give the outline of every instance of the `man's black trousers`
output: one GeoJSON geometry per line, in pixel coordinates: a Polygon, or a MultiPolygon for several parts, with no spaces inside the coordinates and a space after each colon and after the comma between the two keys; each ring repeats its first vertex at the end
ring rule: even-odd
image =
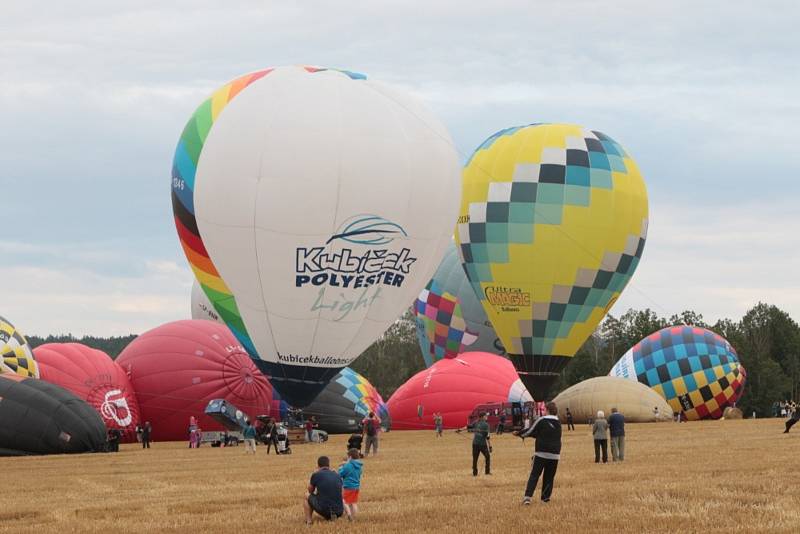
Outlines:
{"type": "Polygon", "coordinates": [[[558,460],[541,458],[535,455],[533,462],[532,468],[526,488],[525,497],[533,497],[535,489],[538,483],[539,477],[543,474],[543,483],[541,495],[542,500],[549,500],[553,489],[554,479],[557,470],[558,460]]]}
{"type": "Polygon", "coordinates": [[[472,448],[472,460],[473,475],[478,475],[478,459],[480,454],[483,454],[485,461],[485,473],[490,475],[490,454],[489,450],[488,445],[478,445],[473,443],[472,448]]]}

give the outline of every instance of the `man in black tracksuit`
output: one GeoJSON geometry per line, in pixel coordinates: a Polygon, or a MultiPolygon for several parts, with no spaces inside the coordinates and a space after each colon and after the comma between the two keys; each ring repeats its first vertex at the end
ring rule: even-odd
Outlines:
{"type": "Polygon", "coordinates": [[[555,403],[551,402],[546,404],[547,415],[537,419],[531,427],[516,434],[522,437],[530,436],[535,438],[535,450],[532,467],[522,504],[530,505],[539,477],[544,473],[541,495],[542,502],[549,502],[551,495],[561,450],[561,425],[557,416],[557,407],[555,403]]]}

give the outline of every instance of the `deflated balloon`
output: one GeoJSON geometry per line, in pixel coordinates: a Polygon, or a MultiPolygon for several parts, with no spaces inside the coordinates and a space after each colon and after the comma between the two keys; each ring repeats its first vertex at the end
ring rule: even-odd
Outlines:
{"type": "Polygon", "coordinates": [[[431,367],[416,374],[400,387],[388,401],[387,406],[392,418],[393,429],[399,430],[434,429],[433,414],[437,412],[442,413],[444,428],[458,428],[466,425],[469,417],[477,405],[491,403],[533,402],[532,398],[520,380],[511,362],[503,357],[488,353],[468,352],[454,358],[437,361],[431,367]]]}
{"type": "Polygon", "coordinates": [[[198,108],[185,127],[175,153],[172,176],[172,196],[176,227],[184,250],[195,275],[217,312],[287,402],[300,407],[308,405],[331,378],[363,352],[403,311],[432,276],[450,238],[457,209],[459,165],[446,128],[413,97],[354,72],[297,66],[272,68],[246,75],[221,87],[198,108]]]}
{"type": "Polygon", "coordinates": [[[123,437],[129,441],[136,440],[135,428],[140,424],[138,400],[127,375],[120,366],[104,352],[78,343],[48,343],[34,349],[34,355],[39,366],[41,379],[65,388],[93,407],[101,416],[107,428],[120,430],[123,437]]]}
{"type": "Polygon", "coordinates": [[[456,236],[467,276],[524,383],[537,399],[545,398],[551,384],[608,311],[628,283],[641,258],[647,232],[648,206],[645,184],[634,160],[617,142],[600,132],[565,124],[536,124],[503,130],[489,137],[472,155],[463,172],[463,195],[456,236]]]}
{"type": "Polygon", "coordinates": [[[743,393],[746,373],[734,349],[727,340],[715,333],[704,328],[683,325],[663,329],[652,334],[635,345],[611,368],[610,375],[638,381],[649,386],[669,403],[675,413],[682,413],[686,420],[719,419],[727,406],[734,406],[743,393]]]}
{"type": "Polygon", "coordinates": [[[224,430],[219,424],[205,414],[205,408],[211,399],[224,399],[246,413],[252,420],[258,415],[270,415],[273,402],[273,390],[267,379],[258,371],[245,350],[223,324],[203,320],[183,320],[169,323],[145,332],[128,345],[116,361],[129,376],[138,398],[142,421],[151,421],[153,439],[157,441],[188,439],[189,418],[194,416],[202,430],[224,430]]]}
{"type": "Polygon", "coordinates": [[[0,376],[0,456],[10,456],[36,454],[57,454],[104,451],[106,447],[106,428],[98,413],[84,401],[65,389],[45,381],[7,373],[0,376]]]}
{"type": "Polygon", "coordinates": [[[566,422],[566,410],[569,409],[576,423],[585,423],[595,418],[598,411],[603,411],[606,416],[610,415],[613,407],[623,414],[625,421],[631,423],[668,421],[672,420],[673,411],[664,399],[645,385],[637,382],[615,377],[604,376],[587,379],[564,390],[553,400],[558,408],[558,415],[562,422],[566,422]]]}
{"type": "Polygon", "coordinates": [[[441,358],[452,358],[466,350],[504,355],[505,351],[488,319],[465,274],[455,246],[451,242],[440,265],[431,280],[419,295],[414,306],[418,340],[427,368],[441,358]]]}
{"type": "Polygon", "coordinates": [[[27,341],[22,333],[17,330],[11,323],[2,317],[0,317],[0,373],[13,373],[25,377],[38,377],[38,368],[27,341]]]}
{"type": "Polygon", "coordinates": [[[386,430],[390,430],[391,422],[387,407],[378,391],[366,378],[349,368],[341,370],[336,376],[307,408],[303,410],[305,415],[315,417],[321,429],[333,434],[340,433],[351,433],[360,431],[360,422],[372,412],[381,419],[381,426],[386,430]]]}

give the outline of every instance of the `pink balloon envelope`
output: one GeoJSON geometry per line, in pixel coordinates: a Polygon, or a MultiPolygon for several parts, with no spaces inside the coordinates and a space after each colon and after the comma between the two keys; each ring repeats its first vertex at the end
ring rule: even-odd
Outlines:
{"type": "Polygon", "coordinates": [[[522,384],[512,363],[507,359],[493,354],[481,352],[467,352],[452,358],[439,360],[430,367],[414,375],[393,394],[386,405],[392,416],[392,430],[433,429],[433,413],[438,412],[442,414],[444,428],[456,428],[466,426],[469,416],[477,405],[491,403],[532,401],[531,397],[522,384]]]}
{"type": "Polygon", "coordinates": [[[107,428],[121,430],[125,441],[135,441],[135,429],[139,422],[140,410],[136,395],[127,375],[119,365],[104,352],[79,343],[48,343],[34,349],[34,356],[39,366],[41,379],[60,386],[70,391],[93,407],[99,412],[107,428]]]}
{"type": "Polygon", "coordinates": [[[226,326],[215,322],[203,320],[183,320],[165,324],[144,333],[135,339],[120,355],[117,362],[129,375],[139,401],[142,422],[149,421],[153,427],[152,436],[155,441],[175,441],[189,438],[190,417],[195,417],[200,428],[205,431],[224,430],[221,425],[203,413],[211,399],[225,399],[252,418],[258,415],[272,415],[273,390],[268,380],[259,372],[246,352],[226,326]]]}

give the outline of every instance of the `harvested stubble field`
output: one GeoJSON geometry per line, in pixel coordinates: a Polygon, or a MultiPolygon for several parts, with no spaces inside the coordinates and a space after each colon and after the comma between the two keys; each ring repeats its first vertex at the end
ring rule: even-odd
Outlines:
{"type": "MultiPolygon", "coordinates": [[[[800,431],[784,436],[781,420],[772,420],[628,425],[627,458],[623,464],[594,465],[591,436],[585,424],[566,434],[552,502],[545,504],[538,501],[538,487],[533,506],[523,508],[520,503],[529,468],[532,442],[507,435],[493,438],[493,476],[471,477],[469,437],[449,431],[438,441],[431,432],[393,432],[383,436],[379,457],[365,459],[360,516],[355,523],[315,524],[313,530],[328,532],[621,532],[800,532],[800,500],[798,496],[800,431]]],[[[157,443],[148,451],[127,444],[119,454],[0,459],[4,490],[0,515],[0,532],[40,533],[51,532],[238,532],[306,529],[301,518],[301,500],[317,456],[325,453],[337,462],[343,456],[345,436],[333,436],[327,444],[295,446],[292,456],[267,456],[261,447],[256,456],[245,456],[244,447],[189,449],[178,443],[157,443]]]]}

